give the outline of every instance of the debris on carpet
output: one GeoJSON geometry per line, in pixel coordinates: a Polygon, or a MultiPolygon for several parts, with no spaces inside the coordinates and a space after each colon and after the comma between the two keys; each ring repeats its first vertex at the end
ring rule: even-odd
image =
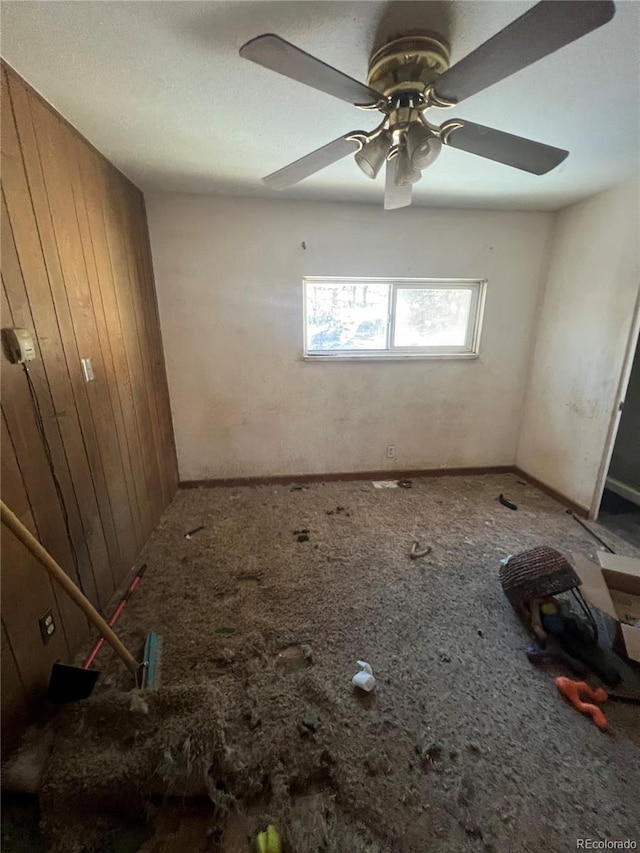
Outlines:
{"type": "Polygon", "coordinates": [[[257,853],[282,853],[282,842],[281,837],[276,828],[273,824],[269,824],[265,831],[258,834],[256,841],[256,847],[257,853]]]}
{"type": "Polygon", "coordinates": [[[594,689],[587,683],[583,681],[576,681],[563,676],[558,676],[554,681],[557,688],[561,695],[579,712],[590,715],[594,723],[600,730],[607,730],[608,723],[603,711],[594,704],[584,702],[581,697],[584,694],[594,702],[605,703],[608,698],[607,692],[601,688],[594,689]]]}
{"type": "Polygon", "coordinates": [[[306,528],[299,530],[294,530],[293,535],[297,537],[297,541],[300,543],[304,542],[309,541],[309,536],[310,530],[306,528]]]}
{"type": "Polygon", "coordinates": [[[350,512],[343,506],[338,505],[335,510],[327,510],[326,513],[328,516],[337,515],[344,513],[346,517],[350,517],[350,512]]]}
{"type": "Polygon", "coordinates": [[[352,681],[353,685],[367,693],[369,693],[375,689],[376,681],[371,667],[367,662],[360,660],[356,661],[359,671],[353,676],[352,681]]]}
{"type": "MultiPolygon", "coordinates": [[[[272,824],[281,836],[282,853],[526,853],[537,850],[562,853],[579,837],[632,837],[637,827],[636,791],[640,785],[640,733],[636,707],[624,702],[607,703],[608,736],[561,701],[546,672],[527,663],[521,650],[533,641],[529,610],[522,625],[501,587],[500,557],[530,552],[543,542],[562,556],[582,551],[595,559],[592,540],[551,498],[505,474],[467,477],[414,478],[412,489],[376,489],[360,481],[320,483],[295,491],[284,485],[203,489],[179,491],[140,557],[150,565],[146,577],[119,620],[119,633],[131,649],[142,649],[147,627],[165,636],[161,685],[142,694],[147,711],[136,702],[114,655],[104,653],[102,675],[91,698],[57,710],[38,774],[42,828],[50,853],[94,853],[124,825],[147,821],[151,834],[140,853],[207,850],[225,853],[254,850],[257,836],[272,824]],[[352,685],[355,651],[376,666],[376,690],[368,693],[352,685]],[[438,542],[428,559],[430,581],[407,557],[407,542],[438,542]],[[525,512],[503,513],[494,496],[512,494],[525,512]],[[313,531],[313,543],[300,550],[292,525],[313,531]],[[197,518],[205,527],[189,542],[183,536],[197,518]],[[584,773],[585,760],[598,772],[584,773]]],[[[534,584],[528,597],[563,601],[567,593],[534,584]]],[[[552,629],[557,612],[540,602],[540,627],[552,629]]],[[[634,694],[622,665],[622,685],[615,692],[634,694]]],[[[619,553],[635,553],[613,534],[619,553]]],[[[545,649],[553,649],[557,638],[548,630],[545,649]]]]}
{"type": "Polygon", "coordinates": [[[426,556],[431,553],[432,549],[431,545],[420,549],[420,544],[416,539],[411,548],[409,555],[411,559],[417,559],[426,556]]]}

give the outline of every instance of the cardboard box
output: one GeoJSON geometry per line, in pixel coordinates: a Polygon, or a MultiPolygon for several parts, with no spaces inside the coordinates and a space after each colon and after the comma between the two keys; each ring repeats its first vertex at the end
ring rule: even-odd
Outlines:
{"type": "Polygon", "coordinates": [[[612,624],[618,645],[623,649],[630,660],[640,662],[640,559],[621,556],[599,551],[598,556],[599,566],[580,554],[572,554],[572,562],[577,573],[582,581],[581,591],[586,600],[609,617],[608,623],[612,624]]]}

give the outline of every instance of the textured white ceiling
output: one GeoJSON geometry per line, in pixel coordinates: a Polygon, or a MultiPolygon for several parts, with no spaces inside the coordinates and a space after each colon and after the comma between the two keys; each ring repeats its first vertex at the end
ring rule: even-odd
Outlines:
{"type": "MultiPolygon", "coordinates": [[[[276,195],[261,185],[260,178],[350,130],[373,128],[378,113],[369,114],[239,58],[238,49],[247,40],[266,31],[276,33],[358,79],[365,80],[369,51],[386,36],[417,29],[436,29],[451,40],[453,64],[531,6],[533,2],[480,0],[381,3],[370,0],[331,2],[279,2],[240,0],[233,2],[56,0],[4,0],[2,7],[2,56],[118,167],[143,189],[262,196],[276,195]]],[[[453,114],[570,150],[570,157],[549,175],[537,177],[448,148],[414,188],[415,204],[524,209],[555,209],[621,180],[638,168],[640,141],[640,4],[634,0],[621,0],[611,23],[449,111],[434,111],[438,124],[453,114]]],[[[280,195],[287,197],[382,202],[383,178],[371,183],[349,157],[280,195]]]]}

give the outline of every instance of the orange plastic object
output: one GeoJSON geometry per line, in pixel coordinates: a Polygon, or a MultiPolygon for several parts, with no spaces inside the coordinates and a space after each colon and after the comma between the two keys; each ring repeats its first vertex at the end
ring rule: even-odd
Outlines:
{"type": "Polygon", "coordinates": [[[588,698],[598,702],[605,702],[609,696],[603,688],[592,689],[585,681],[576,681],[563,676],[555,678],[555,683],[560,693],[579,711],[590,715],[597,727],[604,731],[608,726],[607,720],[603,712],[595,705],[582,701],[580,694],[585,694],[588,698]]]}

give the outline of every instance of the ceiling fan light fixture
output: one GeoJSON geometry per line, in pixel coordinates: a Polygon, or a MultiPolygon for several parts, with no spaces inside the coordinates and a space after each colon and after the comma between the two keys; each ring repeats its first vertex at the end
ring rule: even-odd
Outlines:
{"type": "Polygon", "coordinates": [[[413,169],[422,170],[430,166],[438,156],[442,147],[441,141],[435,133],[425,126],[416,123],[409,128],[406,137],[407,150],[413,169]]]}
{"type": "Polygon", "coordinates": [[[355,154],[355,161],[364,174],[371,179],[375,179],[386,160],[391,144],[391,137],[386,131],[376,136],[364,144],[360,151],[355,154]]]}
{"type": "Polygon", "coordinates": [[[403,146],[398,149],[397,158],[397,163],[395,181],[398,186],[406,186],[416,183],[422,177],[421,172],[414,168],[408,153],[407,148],[403,146]]]}

